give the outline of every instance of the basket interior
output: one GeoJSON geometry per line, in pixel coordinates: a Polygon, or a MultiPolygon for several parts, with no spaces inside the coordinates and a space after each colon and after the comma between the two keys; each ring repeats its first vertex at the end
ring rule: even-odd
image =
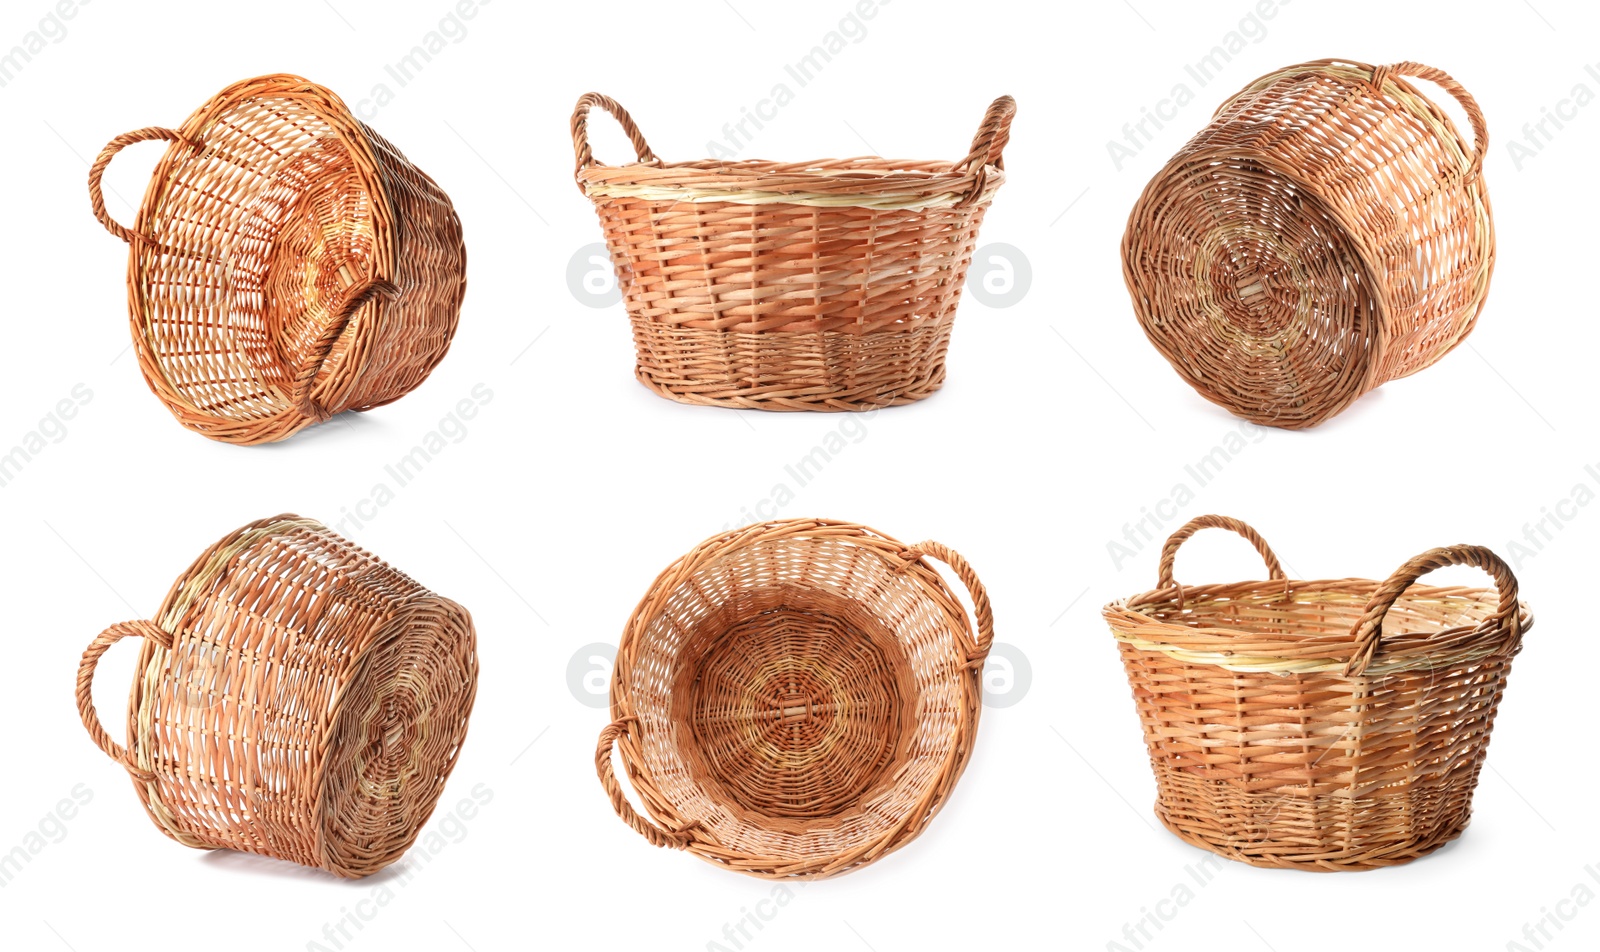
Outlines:
{"type": "Polygon", "coordinates": [[[660,612],[642,621],[628,677],[643,733],[641,746],[650,780],[684,818],[699,820],[723,846],[755,855],[800,857],[834,853],[881,835],[903,821],[943,773],[966,717],[960,633],[964,624],[876,552],[843,539],[794,537],[743,546],[703,565],[669,594],[660,612]]]}
{"type": "MultiPolygon", "coordinates": [[[[151,246],[139,256],[143,332],[151,355],[170,385],[195,408],[225,419],[250,420],[282,413],[288,387],[328,318],[369,270],[377,225],[369,183],[372,163],[359,146],[356,151],[312,104],[299,98],[264,96],[241,99],[215,112],[198,132],[204,151],[176,143],[169,151],[170,165],[145,204],[142,226],[165,247],[151,246]]],[[[349,331],[323,364],[319,381],[336,374],[348,347],[349,331]]]]}
{"type": "MultiPolygon", "coordinates": [[[[1268,581],[1219,586],[1193,586],[1155,591],[1129,599],[1124,612],[1140,623],[1139,635],[1159,644],[1201,652],[1227,653],[1231,660],[1328,661],[1344,664],[1352,656],[1355,643],[1352,634],[1379,583],[1365,578],[1315,581],[1268,581]]],[[[1498,593],[1481,588],[1414,585],[1396,600],[1384,620],[1378,667],[1402,666],[1414,662],[1438,661],[1454,653],[1465,656],[1492,647],[1478,627],[1498,612],[1498,593]]]]}

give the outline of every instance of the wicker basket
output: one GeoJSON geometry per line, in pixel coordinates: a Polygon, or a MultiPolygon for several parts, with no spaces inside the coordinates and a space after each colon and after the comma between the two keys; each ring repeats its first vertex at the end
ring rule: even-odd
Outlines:
{"type": "Polygon", "coordinates": [[[1181,376],[1205,397],[1256,423],[1291,428],[1309,427],[1327,419],[1373,388],[1431,366],[1468,336],[1485,301],[1493,268],[1495,242],[1488,194],[1481,173],[1488,142],[1484,118],[1475,100],[1443,71],[1413,63],[1382,67],[1324,59],[1265,75],[1221,106],[1213,120],[1150,182],[1131,214],[1123,244],[1125,278],[1145,333],[1181,376]],[[1402,77],[1429,79],[1456,97],[1469,117],[1476,141],[1465,141],[1445,113],[1402,77]]]}
{"type": "Polygon", "coordinates": [[[353,114],[334,93],[296,76],[275,75],[240,82],[222,91],[177,129],[145,128],[114,138],[90,168],[89,184],[94,213],[108,230],[130,244],[128,284],[133,337],[146,381],[181,423],[213,439],[245,445],[279,440],[344,410],[364,410],[396,400],[419,385],[443,357],[454,333],[465,288],[465,254],[459,221],[445,192],[353,114]],[[133,142],[170,139],[132,228],[115,223],[105,208],[100,179],[115,153],[133,142]]]}
{"type": "Polygon", "coordinates": [[[980,672],[992,641],[993,621],[985,589],[963,558],[937,542],[911,547],[859,525],[816,520],[791,520],[755,525],[711,538],[669,567],[646,594],[627,625],[618,651],[611,689],[612,723],[601,732],[596,769],[618,815],[653,844],[684,849],[719,866],[766,878],[823,878],[869,864],[917,837],[948,797],[971,755],[981,704],[980,672]],[[969,588],[976,616],[976,635],[963,607],[925,558],[945,560],[969,588]],[[614,746],[649,817],[635,813],[613,773],[614,746]]]}
{"type": "Polygon", "coordinates": [[[97,746],[128,771],[150,817],[167,836],[189,847],[239,850],[284,859],[352,878],[370,875],[398,859],[412,843],[432,811],[460,751],[475,693],[477,668],[474,627],[465,608],[432,592],[312,520],[286,515],[249,524],[213,545],[175,582],[155,620],[114,624],[91,643],[80,664],[75,695],[84,724],[97,746]],[[144,638],[129,701],[126,750],[106,735],[91,701],[91,684],[99,659],[109,647],[128,635],[144,638]]]}
{"type": "Polygon", "coordinates": [[[639,380],[663,396],[686,403],[766,410],[860,410],[916,402],[937,390],[945,379],[945,357],[958,301],[984,213],[1004,178],[1002,158],[1016,104],[1007,96],[992,104],[965,158],[956,163],[888,160],[875,157],[786,164],[762,161],[662,163],[621,105],[593,92],[579,99],[572,121],[579,188],[595,203],[633,327],[639,380]],[[610,111],[631,138],[639,163],[613,167],[594,160],[588,143],[587,115],[594,105],[610,111]]]}
{"type": "Polygon", "coordinates": [[[1157,815],[1169,829],[1187,842],[1251,865],[1316,870],[1366,869],[1408,863],[1456,838],[1469,822],[1472,796],[1513,657],[1532,622],[1509,567],[1487,548],[1460,545],[1434,549],[1408,561],[1383,583],[1364,579],[1290,581],[1265,541],[1246,524],[1221,516],[1202,516],[1173,534],[1162,552],[1157,589],[1104,608],[1131,683],[1158,788],[1157,815]],[[1184,587],[1172,581],[1175,551],[1195,530],[1223,527],[1249,538],[1268,564],[1269,581],[1184,587]],[[1421,586],[1418,577],[1452,563],[1476,565],[1493,576],[1498,590],[1421,586]]]}

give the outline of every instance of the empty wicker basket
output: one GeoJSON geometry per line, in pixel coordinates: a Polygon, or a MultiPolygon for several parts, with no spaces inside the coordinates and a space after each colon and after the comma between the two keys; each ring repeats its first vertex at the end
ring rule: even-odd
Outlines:
{"type": "Polygon", "coordinates": [[[1139,319],[1151,341],[1183,378],[1207,398],[1256,423],[1292,428],[1313,426],[1342,411],[1363,393],[1432,365],[1468,336],[1485,301],[1494,261],[1494,232],[1482,168],[1488,141],[1483,114],[1470,94],[1442,71],[1410,62],[1384,67],[1325,59],[1284,69],[1261,78],[1222,105],[1211,123],[1191,140],[1148,185],[1130,217],[1123,244],[1125,278],[1139,319]],[[1470,119],[1475,141],[1465,141],[1444,112],[1407,81],[1406,76],[1432,80],[1459,100],[1470,119]]]}
{"type": "Polygon", "coordinates": [[[1004,179],[1002,156],[1016,107],[1009,96],[992,104],[965,158],[953,163],[862,158],[792,163],[747,160],[662,163],[621,105],[593,92],[580,98],[572,120],[579,188],[595,203],[633,327],[639,381],[663,396],[686,403],[769,410],[859,410],[914,402],[940,389],[956,307],[984,213],[1004,179]],[[638,163],[610,167],[592,158],[586,120],[595,105],[615,115],[633,142],[638,163]]]}
{"type": "Polygon", "coordinates": [[[1471,801],[1513,657],[1532,621],[1509,567],[1488,549],[1462,545],[1433,549],[1406,562],[1386,580],[1288,581],[1273,551],[1249,525],[1223,516],[1201,516],[1172,535],[1162,552],[1157,589],[1104,608],[1131,683],[1158,788],[1157,816],[1178,837],[1220,855],[1259,866],[1322,870],[1352,870],[1397,865],[1427,854],[1460,835],[1470,819],[1471,801]],[[1268,565],[1267,581],[1191,586],[1174,583],[1172,565],[1179,545],[1205,526],[1231,529],[1252,541],[1268,565]],[[1421,575],[1451,564],[1473,564],[1493,576],[1498,590],[1416,585],[1421,575]]]}
{"type": "Polygon", "coordinates": [[[984,588],[963,558],[937,542],[911,547],[859,525],[815,520],[792,520],[755,525],[711,538],[669,567],[648,591],[625,628],[612,676],[611,723],[601,734],[595,761],[600,779],[619,815],[654,845],[680,848],[728,869],[769,878],[822,878],[869,864],[918,836],[947,799],[971,755],[980,711],[980,671],[993,639],[992,614],[984,588]],[[945,560],[969,588],[976,616],[976,633],[962,606],[927,560],[945,560]],[[645,815],[634,811],[613,773],[612,746],[619,752],[645,815]]]}
{"type": "Polygon", "coordinates": [[[453,337],[465,288],[465,254],[459,221],[446,194],[382,137],[354,117],[335,93],[295,76],[273,75],[236,83],[205,104],[178,129],[148,128],[121,135],[109,143],[91,167],[89,182],[94,212],[107,229],[130,244],[128,290],[134,343],[146,381],[182,424],[214,439],[246,445],[279,440],[342,411],[368,409],[396,400],[419,385],[443,357],[453,337]],[[151,139],[170,140],[131,228],[116,223],[105,208],[100,179],[114,155],[128,144],[151,139]]]}
{"type": "Polygon", "coordinates": [[[213,545],[177,581],[154,619],[113,624],[85,650],[75,690],[83,723],[98,746],[128,771],[150,817],[165,834],[188,847],[241,850],[321,868],[343,877],[365,877],[400,859],[432,812],[459,753],[475,694],[477,670],[474,628],[466,610],[420,585],[312,520],[286,515],[249,524],[213,545]],[[91,684],[99,659],[109,647],[128,635],[144,638],[128,705],[126,750],[102,729],[91,699],[91,684]]]}

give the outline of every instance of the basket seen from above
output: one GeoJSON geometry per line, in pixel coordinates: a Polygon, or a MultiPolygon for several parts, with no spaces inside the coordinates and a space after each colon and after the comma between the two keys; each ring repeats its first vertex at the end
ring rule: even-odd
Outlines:
{"type": "Polygon", "coordinates": [[[971,755],[981,708],[980,672],[994,633],[987,592],[963,558],[940,544],[927,542],[913,548],[858,524],[798,519],[749,526],[708,539],[662,573],[641,601],[624,631],[613,674],[610,725],[602,732],[595,763],[617,813],[652,844],[683,849],[719,866],[766,878],[823,878],[867,865],[917,837],[946,801],[971,755]],[[929,562],[947,562],[969,589],[977,626],[929,562]],[[613,746],[644,810],[635,811],[613,772],[613,746]]]}
{"type": "Polygon", "coordinates": [[[454,334],[465,289],[465,252],[459,220],[447,195],[388,142],[355,117],[334,93],[297,76],[271,75],[235,83],[204,105],[177,129],[145,128],[116,137],[104,148],[90,170],[92,210],[107,229],[129,244],[128,292],[133,339],[148,385],[182,424],[215,440],[244,444],[276,441],[345,410],[365,410],[394,401],[419,386],[443,357],[454,334]],[[132,227],[117,224],[105,207],[101,178],[113,157],[126,145],[147,140],[168,140],[132,227]]]}
{"type": "Polygon", "coordinates": [[[1482,111],[1468,92],[1444,72],[1412,62],[1383,67],[1325,59],[1282,69],[1255,81],[1221,106],[1212,120],[1151,180],[1131,213],[1122,245],[1125,278],[1139,320],[1150,341],[1200,395],[1255,423],[1296,429],[1320,424],[1383,383],[1420,371],[1440,359],[1469,335],[1486,300],[1495,256],[1494,228],[1482,168],[1489,140],[1482,111]],[[1430,80],[1459,100],[1469,118],[1474,139],[1464,139],[1445,112],[1405,78],[1430,80]]]}
{"type": "Polygon", "coordinates": [[[990,107],[966,157],[957,161],[901,161],[874,157],[793,163],[707,160],[667,164],[658,159],[627,112],[610,98],[593,93],[581,97],[571,121],[579,186],[597,210],[633,328],[637,379],[662,396],[686,403],[767,410],[860,410],[916,402],[940,388],[956,309],[985,211],[1004,180],[1002,155],[1016,109],[1011,97],[1001,97],[990,107]],[[637,162],[613,167],[594,160],[588,137],[588,113],[598,105],[621,123],[636,150],[637,162]]]}
{"type": "Polygon", "coordinates": [[[398,860],[414,841],[436,804],[461,748],[475,696],[478,667],[475,630],[468,613],[312,520],[285,515],[250,523],[209,547],[175,583],[155,618],[114,624],[91,643],[80,664],[75,694],[83,723],[97,746],[127,770],[151,820],[169,837],[189,847],[246,851],[322,869],[347,879],[367,876],[398,860]],[[114,742],[101,725],[90,695],[96,666],[107,649],[128,635],[143,638],[127,709],[127,748],[114,742]]]}
{"type": "Polygon", "coordinates": [[[1472,798],[1513,657],[1532,621],[1510,568],[1487,548],[1461,545],[1432,549],[1404,563],[1387,579],[1290,580],[1261,536],[1242,521],[1203,515],[1179,530],[1164,546],[1156,589],[1104,607],[1135,698],[1157,785],[1156,814],[1170,830],[1191,844],[1251,865],[1324,871],[1369,869],[1410,862],[1459,836],[1470,819],[1472,798]],[[1251,540],[1268,564],[1269,579],[1228,584],[1180,585],[1172,579],[1176,551],[1194,532],[1207,527],[1227,528],[1251,540]],[[1495,589],[1415,584],[1438,567],[1475,565],[1493,576],[1495,589]]]}

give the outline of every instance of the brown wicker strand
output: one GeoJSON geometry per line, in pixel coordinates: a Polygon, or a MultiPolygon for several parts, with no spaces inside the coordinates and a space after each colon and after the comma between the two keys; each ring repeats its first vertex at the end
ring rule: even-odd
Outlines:
{"type": "Polygon", "coordinates": [[[134,342],[145,381],[182,424],[212,439],[243,444],[274,442],[340,412],[366,410],[394,401],[419,386],[446,353],[457,325],[465,284],[465,253],[459,221],[445,192],[327,90],[296,76],[274,75],[239,82],[219,93],[176,130],[150,127],[116,137],[99,153],[88,174],[91,208],[102,225],[129,245],[128,300],[134,342]],[[102,180],[110,161],[127,145],[148,140],[168,140],[133,226],[117,223],[105,208],[102,180]]]}
{"type": "Polygon", "coordinates": [[[1436,548],[1409,560],[1384,582],[1355,578],[1309,581],[1286,579],[1258,532],[1236,519],[1204,515],[1178,530],[1163,549],[1159,588],[1104,607],[1132,688],[1157,786],[1156,815],[1176,836],[1219,855],[1259,866],[1328,871],[1368,869],[1407,863],[1460,836],[1471,816],[1472,798],[1512,661],[1533,621],[1508,566],[1486,548],[1465,545],[1436,548]],[[1271,580],[1180,586],[1171,580],[1171,560],[1182,542],[1206,526],[1230,529],[1251,540],[1271,567],[1271,580]],[[1496,589],[1419,585],[1423,574],[1453,564],[1475,565],[1492,575],[1496,589]]]}
{"type": "Polygon", "coordinates": [[[1492,213],[1482,171],[1489,140],[1482,109],[1465,88],[1442,70],[1410,62],[1381,67],[1330,58],[1289,67],[1263,76],[1224,103],[1210,122],[1152,179],[1131,212],[1122,244],[1124,275],[1140,324],[1153,345],[1200,395],[1255,423],[1290,428],[1316,426],[1380,385],[1430,367],[1469,335],[1486,301],[1496,253],[1492,213]],[[1470,120],[1472,142],[1463,137],[1447,114],[1406,79],[1430,80],[1458,100],[1470,120]]]}
{"type": "Polygon", "coordinates": [[[993,614],[986,590],[962,556],[933,541],[910,547],[858,524],[798,519],[753,525],[708,539],[664,571],[636,608],[619,647],[612,683],[611,723],[601,733],[596,752],[596,771],[617,815],[653,845],[679,848],[720,866],[764,878],[817,878],[836,875],[875,861],[917,837],[946,800],[970,757],[981,703],[980,668],[993,640],[993,614]],[[944,560],[968,588],[975,622],[928,560],[944,560]],[[626,770],[640,811],[629,802],[612,767],[613,749],[626,770]]]}
{"type": "Polygon", "coordinates": [[[174,584],[155,619],[114,624],[90,643],[78,667],[75,696],[83,723],[95,745],[127,771],[151,820],[170,838],[193,848],[241,850],[321,868],[342,877],[366,877],[400,858],[431,814],[460,751],[477,687],[476,638],[469,613],[311,520],[285,515],[248,524],[211,546],[174,584]],[[110,647],[130,635],[144,639],[128,704],[127,746],[116,743],[103,728],[92,700],[92,683],[99,660],[110,647]]]}
{"type": "Polygon", "coordinates": [[[787,163],[750,160],[662,163],[630,115],[609,97],[590,92],[579,99],[571,121],[577,183],[596,207],[636,341],[636,377],[655,392],[679,402],[750,409],[849,411],[900,405],[922,399],[942,386],[951,328],[983,215],[1004,179],[1003,150],[1008,142],[1016,103],[1005,96],[991,104],[965,157],[958,162],[903,161],[871,157],[787,163]],[[638,161],[617,167],[595,160],[589,140],[589,114],[596,106],[611,112],[631,140],[638,161]]]}

